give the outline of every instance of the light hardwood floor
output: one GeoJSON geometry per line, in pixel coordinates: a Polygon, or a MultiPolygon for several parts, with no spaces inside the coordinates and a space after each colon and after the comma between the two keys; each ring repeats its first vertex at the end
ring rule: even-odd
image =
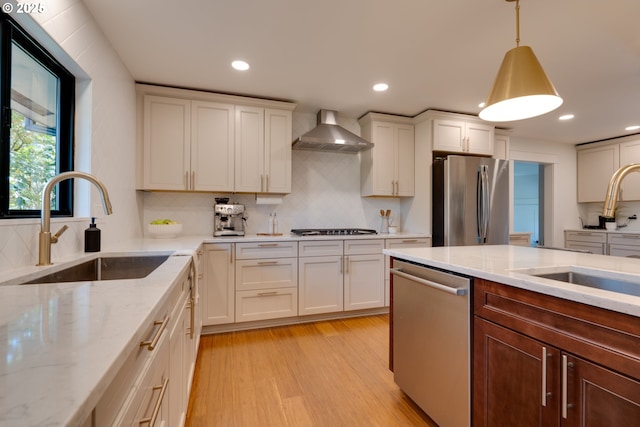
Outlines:
{"type": "Polygon", "coordinates": [[[344,427],[436,426],[398,387],[388,367],[388,314],[239,332],[202,336],[186,423],[187,427],[295,427],[316,426],[344,427]]]}

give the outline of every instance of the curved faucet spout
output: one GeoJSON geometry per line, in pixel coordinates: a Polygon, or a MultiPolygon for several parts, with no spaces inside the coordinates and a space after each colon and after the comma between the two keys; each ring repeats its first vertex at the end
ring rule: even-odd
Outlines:
{"type": "Polygon", "coordinates": [[[629,173],[636,172],[640,172],[640,164],[633,163],[625,166],[621,167],[615,172],[610,180],[607,191],[602,214],[601,216],[605,218],[613,218],[618,199],[619,197],[620,185],[622,181],[629,173]]]}
{"type": "Polygon", "coordinates": [[[102,201],[105,213],[108,215],[112,214],[112,208],[107,189],[101,181],[94,176],[84,172],[76,171],[71,171],[58,174],[49,180],[45,186],[42,195],[41,222],[41,230],[39,234],[39,259],[38,266],[51,265],[51,244],[53,243],[50,228],[51,204],[50,197],[54,186],[60,182],[68,179],[77,178],[82,178],[92,183],[98,188],[102,201]]]}

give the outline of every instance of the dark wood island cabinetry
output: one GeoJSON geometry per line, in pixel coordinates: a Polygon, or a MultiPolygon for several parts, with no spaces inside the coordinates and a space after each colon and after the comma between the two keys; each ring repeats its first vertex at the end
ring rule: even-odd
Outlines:
{"type": "Polygon", "coordinates": [[[640,426],[640,318],[584,304],[480,279],[474,279],[473,427],[516,426],[592,426],[621,427],[640,426]]]}

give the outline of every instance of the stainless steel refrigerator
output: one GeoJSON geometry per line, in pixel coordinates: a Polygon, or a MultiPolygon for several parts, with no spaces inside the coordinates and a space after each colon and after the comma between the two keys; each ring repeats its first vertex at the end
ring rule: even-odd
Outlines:
{"type": "Polygon", "coordinates": [[[433,164],[432,195],[432,238],[433,246],[457,246],[495,244],[508,244],[509,234],[509,163],[505,160],[480,157],[450,155],[435,158],[433,164]]]}

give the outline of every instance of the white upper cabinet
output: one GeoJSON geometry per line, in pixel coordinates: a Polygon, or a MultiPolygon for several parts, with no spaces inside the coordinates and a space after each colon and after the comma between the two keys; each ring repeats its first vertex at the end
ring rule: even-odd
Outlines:
{"type": "Polygon", "coordinates": [[[489,125],[469,120],[437,118],[433,120],[433,151],[438,151],[492,156],[494,151],[494,126],[489,125]]]}
{"type": "Polygon", "coordinates": [[[577,156],[577,170],[578,202],[603,202],[605,197],[609,181],[614,172],[619,168],[620,150],[618,143],[613,145],[595,146],[588,148],[578,149],[577,156]]]}
{"type": "Polygon", "coordinates": [[[191,101],[191,190],[198,191],[210,191],[215,192],[232,191],[234,187],[234,106],[230,104],[223,104],[200,101],[191,101]]]}
{"type": "Polygon", "coordinates": [[[190,120],[191,102],[187,100],[152,96],[144,96],[144,128],[143,132],[144,158],[143,189],[184,190],[188,189],[190,173],[190,143],[191,133],[190,120]]]}
{"type": "MultiPolygon", "coordinates": [[[[577,172],[578,202],[604,202],[609,182],[612,176],[618,168],[633,163],[640,163],[640,138],[632,136],[602,142],[582,145],[577,147],[577,172]]],[[[620,185],[620,201],[640,201],[640,174],[633,173],[626,176],[620,185]]]]}
{"type": "MultiPolygon", "coordinates": [[[[633,163],[640,163],[640,138],[627,141],[620,144],[620,149],[619,153],[620,157],[619,166],[624,166],[633,163]]],[[[640,174],[636,173],[628,174],[621,184],[621,200],[640,200],[640,174]]]]}
{"type": "Polygon", "coordinates": [[[384,196],[407,197],[415,196],[415,162],[414,127],[409,118],[371,113],[369,113],[359,120],[361,126],[363,138],[375,143],[372,149],[360,152],[361,160],[361,196],[384,196]]]}
{"type": "Polygon", "coordinates": [[[291,192],[291,173],[292,111],[296,104],[195,91],[138,84],[137,88],[138,94],[138,138],[140,142],[138,153],[138,188],[148,190],[269,193],[285,194],[291,192]]]}
{"type": "Polygon", "coordinates": [[[291,193],[291,169],[292,115],[291,111],[240,106],[236,106],[236,191],[241,192],[272,193],[291,193]]]}

